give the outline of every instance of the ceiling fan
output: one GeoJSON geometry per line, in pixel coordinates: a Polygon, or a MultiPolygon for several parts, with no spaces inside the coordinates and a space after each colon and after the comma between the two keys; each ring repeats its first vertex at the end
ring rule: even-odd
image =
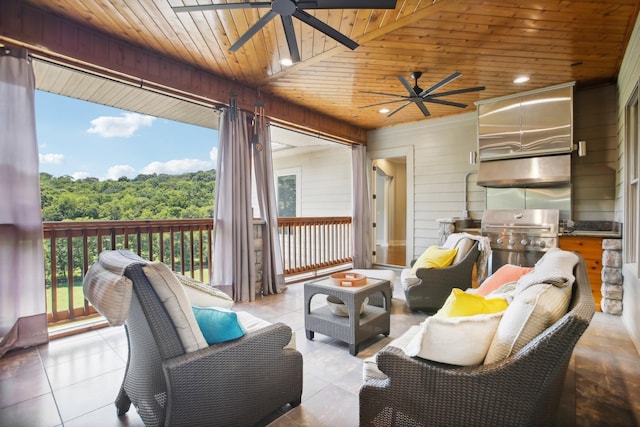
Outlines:
{"type": "Polygon", "coordinates": [[[381,105],[401,102],[405,103],[389,113],[386,117],[390,117],[412,103],[415,103],[426,118],[431,114],[424,103],[427,102],[456,107],[461,108],[467,108],[465,104],[439,99],[443,97],[464,93],[484,90],[485,86],[481,86],[435,93],[435,91],[461,76],[461,72],[455,72],[439,82],[428,88],[423,90],[418,84],[418,80],[423,73],[417,71],[410,74],[416,85],[412,87],[403,75],[398,75],[397,77],[409,93],[409,96],[370,91],[359,91],[362,93],[367,93],[395,97],[400,99],[367,105],[359,108],[366,108],[381,105]]]}
{"type": "Polygon", "coordinates": [[[235,52],[277,15],[280,15],[291,57],[293,63],[301,61],[294,30],[292,16],[316,29],[352,50],[358,47],[357,43],[337,30],[308,13],[303,9],[395,9],[397,0],[273,0],[273,1],[230,3],[184,6],[175,6],[171,8],[176,12],[187,12],[213,10],[246,9],[251,8],[269,8],[271,9],[243,34],[230,48],[230,52],[235,52]]]}

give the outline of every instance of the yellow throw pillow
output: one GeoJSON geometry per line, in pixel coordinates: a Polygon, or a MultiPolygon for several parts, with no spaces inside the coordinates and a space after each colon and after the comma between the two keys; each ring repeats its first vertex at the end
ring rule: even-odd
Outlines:
{"type": "Polygon", "coordinates": [[[442,307],[433,317],[439,318],[464,317],[480,314],[489,314],[498,313],[504,311],[508,305],[507,301],[501,298],[490,298],[488,299],[483,296],[475,294],[468,294],[460,289],[454,288],[442,307]]]}
{"type": "Polygon", "coordinates": [[[437,246],[429,246],[415,262],[411,270],[412,274],[416,274],[417,269],[422,268],[441,268],[450,266],[454,259],[457,253],[457,248],[451,249],[442,248],[437,246]]]}

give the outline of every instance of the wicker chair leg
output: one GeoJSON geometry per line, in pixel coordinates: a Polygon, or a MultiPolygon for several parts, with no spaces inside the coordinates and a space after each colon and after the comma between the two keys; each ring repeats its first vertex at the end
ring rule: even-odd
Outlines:
{"type": "Polygon", "coordinates": [[[123,387],[125,386],[122,386],[118,395],[116,399],[115,404],[117,411],[117,416],[119,417],[124,415],[130,409],[131,401],[123,387]]]}
{"type": "Polygon", "coordinates": [[[292,408],[299,406],[301,403],[301,399],[302,398],[298,399],[292,402],[289,402],[289,404],[290,404],[292,408]]]}

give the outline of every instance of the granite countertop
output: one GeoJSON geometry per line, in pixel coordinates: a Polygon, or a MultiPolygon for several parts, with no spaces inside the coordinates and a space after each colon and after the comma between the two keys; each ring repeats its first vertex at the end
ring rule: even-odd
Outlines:
{"type": "MultiPolygon", "coordinates": [[[[566,236],[601,237],[602,238],[622,238],[622,224],[614,221],[575,221],[571,228],[564,227],[564,231],[557,234],[559,237],[566,236]]],[[[450,221],[455,223],[455,232],[466,232],[472,234],[481,234],[481,221],[467,218],[464,219],[454,218],[450,221]]]]}
{"type": "Polygon", "coordinates": [[[616,238],[620,238],[622,237],[621,233],[617,231],[607,230],[575,230],[570,232],[559,233],[559,236],[574,236],[593,237],[616,238]]]}
{"type": "Polygon", "coordinates": [[[622,224],[617,222],[609,221],[576,221],[573,228],[567,229],[565,228],[563,233],[560,233],[559,236],[577,236],[592,237],[615,238],[622,238],[622,224]]]}

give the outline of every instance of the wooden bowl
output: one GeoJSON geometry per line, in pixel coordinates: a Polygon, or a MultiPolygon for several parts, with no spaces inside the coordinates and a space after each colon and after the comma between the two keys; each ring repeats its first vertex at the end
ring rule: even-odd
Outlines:
{"type": "Polygon", "coordinates": [[[330,276],[338,286],[352,287],[361,286],[366,283],[366,276],[359,273],[341,272],[339,273],[335,273],[330,276]]]}

